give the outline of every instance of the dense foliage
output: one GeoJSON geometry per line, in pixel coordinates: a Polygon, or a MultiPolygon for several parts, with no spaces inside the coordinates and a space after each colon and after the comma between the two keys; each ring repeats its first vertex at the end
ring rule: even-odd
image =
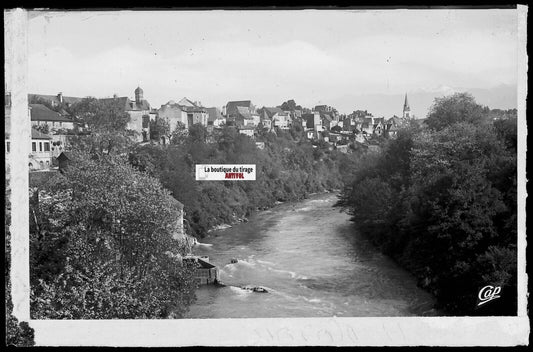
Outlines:
{"type": "Polygon", "coordinates": [[[74,145],[77,150],[87,154],[117,154],[124,153],[132,147],[134,143],[131,137],[137,132],[125,129],[131,117],[124,111],[124,107],[120,105],[120,100],[109,99],[107,100],[101,100],[94,98],[85,98],[70,107],[70,112],[77,118],[78,124],[91,133],[79,133],[70,137],[70,142],[74,145]]]}
{"type": "Polygon", "coordinates": [[[185,218],[189,224],[193,235],[204,236],[211,227],[224,223],[233,223],[248,216],[255,210],[271,207],[278,201],[290,201],[306,198],[310,193],[342,188],[342,165],[348,158],[342,153],[328,149],[328,145],[314,146],[303,138],[303,132],[292,131],[272,133],[263,133],[255,140],[265,142],[265,149],[259,149],[253,140],[231,127],[224,128],[214,139],[213,143],[208,143],[206,129],[200,125],[192,125],[187,134],[174,134],[171,146],[148,145],[140,146],[130,154],[130,162],[140,170],[156,177],[185,207],[185,218]],[[239,182],[231,181],[219,182],[195,181],[195,164],[257,164],[256,182],[239,182]]]}
{"type": "Polygon", "coordinates": [[[343,190],[339,204],[348,209],[359,230],[366,235],[386,253],[392,256],[416,275],[421,286],[433,292],[444,309],[452,314],[483,315],[516,315],[517,246],[517,183],[516,117],[493,122],[486,116],[487,109],[476,104],[472,97],[466,94],[457,94],[450,97],[437,99],[427,121],[428,128],[421,129],[416,123],[402,129],[396,139],[388,141],[382,153],[367,155],[359,164],[351,180],[343,190]],[[478,290],[487,285],[502,286],[502,298],[476,309],[478,290]]]}
{"type": "Polygon", "coordinates": [[[193,269],[180,265],[179,256],[188,251],[184,242],[174,236],[179,230],[178,218],[181,207],[155,179],[134,169],[120,156],[95,154],[91,157],[77,152],[65,175],[58,173],[42,190],[34,192],[30,204],[31,307],[32,317],[38,319],[118,319],[180,317],[194,299],[193,269]]]}

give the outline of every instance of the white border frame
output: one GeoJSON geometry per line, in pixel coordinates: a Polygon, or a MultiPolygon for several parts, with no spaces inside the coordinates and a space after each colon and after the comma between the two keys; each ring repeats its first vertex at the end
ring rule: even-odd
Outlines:
{"type": "MultiPolygon", "coordinates": [[[[519,5],[517,9],[518,23],[518,192],[518,317],[415,317],[349,318],[219,319],[148,320],[31,320],[29,306],[29,215],[27,156],[29,152],[28,140],[30,131],[30,120],[11,121],[11,152],[7,160],[11,166],[12,216],[11,233],[12,257],[11,280],[14,309],[13,314],[21,321],[27,321],[35,331],[35,345],[61,346],[265,346],[321,345],[330,346],[410,346],[417,345],[440,346],[502,346],[527,345],[530,329],[527,313],[527,274],[525,268],[526,240],[525,203],[527,195],[525,173],[527,129],[526,122],[527,72],[527,6],[519,5]]],[[[27,100],[26,78],[27,70],[27,36],[28,14],[23,9],[5,11],[5,47],[12,49],[5,53],[5,76],[12,95],[12,116],[27,116],[27,100]]]]}

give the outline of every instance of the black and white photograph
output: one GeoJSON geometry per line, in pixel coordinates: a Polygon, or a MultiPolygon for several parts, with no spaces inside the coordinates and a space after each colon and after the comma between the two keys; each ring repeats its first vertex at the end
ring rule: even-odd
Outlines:
{"type": "Polygon", "coordinates": [[[6,346],[231,346],[480,345],[511,346],[528,344],[525,205],[526,183],[527,6],[518,5],[495,8],[461,8],[197,9],[100,9],[96,10],[4,9],[5,69],[5,132],[6,346]]]}

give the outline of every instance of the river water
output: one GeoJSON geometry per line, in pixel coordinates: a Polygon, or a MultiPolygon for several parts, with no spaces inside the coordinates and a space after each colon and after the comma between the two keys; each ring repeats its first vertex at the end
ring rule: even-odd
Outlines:
{"type": "Polygon", "coordinates": [[[269,210],[256,213],[248,221],[226,229],[212,232],[193,250],[196,255],[209,255],[210,262],[218,266],[221,281],[228,286],[203,285],[197,289],[197,301],[190,309],[186,318],[326,317],[419,316],[438,314],[432,307],[435,301],[433,296],[417,287],[414,277],[374,248],[356,232],[349,216],[333,206],[337,199],[334,194],[319,194],[299,203],[283,203],[269,210]],[[242,286],[262,286],[269,292],[261,293],[243,289],[242,286]],[[232,258],[238,259],[238,263],[230,264],[232,258]]]}

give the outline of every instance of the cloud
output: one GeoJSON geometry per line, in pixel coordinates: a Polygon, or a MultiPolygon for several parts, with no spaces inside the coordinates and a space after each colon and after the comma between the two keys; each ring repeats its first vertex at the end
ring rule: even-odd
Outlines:
{"type": "Polygon", "coordinates": [[[185,14],[167,13],[162,14],[126,13],[122,15],[90,16],[83,13],[83,22],[74,15],[34,19],[30,29],[29,81],[31,92],[55,94],[60,91],[67,95],[110,96],[114,93],[131,96],[139,83],[153,106],[186,96],[209,105],[219,106],[232,99],[251,99],[259,105],[275,105],[293,97],[298,103],[311,106],[318,102],[349,94],[381,93],[394,94],[422,87],[442,85],[472,87],[483,87],[516,83],[516,32],[509,12],[482,13],[443,11],[365,13],[312,11],[271,13],[195,12],[185,14]],[[152,21],[141,21],[149,16],[152,21]]]}

